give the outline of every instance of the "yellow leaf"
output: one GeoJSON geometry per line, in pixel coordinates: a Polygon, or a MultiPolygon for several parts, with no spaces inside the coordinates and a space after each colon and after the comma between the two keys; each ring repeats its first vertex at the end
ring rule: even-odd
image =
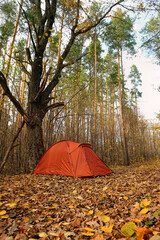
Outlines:
{"type": "Polygon", "coordinates": [[[25,218],[24,222],[25,220],[25,223],[29,221],[29,218],[25,218]]]}
{"type": "Polygon", "coordinates": [[[97,212],[96,215],[98,216],[100,216],[104,213],[102,212],[97,212]]]}
{"type": "Polygon", "coordinates": [[[89,215],[93,214],[93,210],[89,210],[91,211],[88,211],[87,215],[89,215]]]}
{"type": "Polygon", "coordinates": [[[100,229],[106,233],[111,233],[113,228],[114,224],[112,224],[108,227],[109,226],[102,226],[100,229]]]}
{"type": "Polygon", "coordinates": [[[13,203],[11,203],[10,202],[9,207],[13,207],[17,205],[14,201],[13,203]]]}
{"type": "Polygon", "coordinates": [[[21,195],[18,195],[22,197],[26,195],[24,194],[20,194],[21,195]]]}
{"type": "Polygon", "coordinates": [[[130,237],[135,233],[134,229],[137,227],[135,223],[133,222],[129,222],[125,224],[124,224],[121,229],[121,231],[125,236],[130,237]]]}
{"type": "Polygon", "coordinates": [[[148,208],[144,208],[139,212],[142,214],[146,214],[148,212],[148,208]]]}
{"type": "Polygon", "coordinates": [[[10,217],[8,215],[4,215],[0,217],[3,219],[6,219],[10,217]]]}
{"type": "Polygon", "coordinates": [[[102,215],[101,217],[103,222],[106,223],[110,221],[110,217],[106,216],[107,215],[102,215]]]}
{"type": "Polygon", "coordinates": [[[0,212],[0,216],[5,215],[7,213],[5,212],[7,211],[3,210],[1,211],[0,212]]]}
{"type": "Polygon", "coordinates": [[[69,205],[69,208],[72,209],[75,207],[73,205],[69,205]]]}
{"type": "Polygon", "coordinates": [[[143,199],[141,203],[146,207],[147,206],[152,202],[147,200],[148,199],[143,199]]]}
{"type": "Polygon", "coordinates": [[[128,197],[124,196],[123,198],[126,200],[128,200],[128,197]]]}
{"type": "Polygon", "coordinates": [[[53,205],[52,209],[56,208],[58,205],[57,204],[53,204],[53,205]]]}
{"type": "Polygon", "coordinates": [[[83,228],[83,230],[86,230],[88,232],[94,232],[95,230],[91,228],[87,227],[83,228]]]}
{"type": "Polygon", "coordinates": [[[44,238],[48,236],[45,232],[40,232],[39,235],[39,237],[44,238]]]}
{"type": "Polygon", "coordinates": [[[45,33],[45,36],[48,36],[48,33],[45,33]]]}
{"type": "Polygon", "coordinates": [[[91,232],[83,232],[82,235],[87,236],[93,236],[95,234],[91,232]]]}

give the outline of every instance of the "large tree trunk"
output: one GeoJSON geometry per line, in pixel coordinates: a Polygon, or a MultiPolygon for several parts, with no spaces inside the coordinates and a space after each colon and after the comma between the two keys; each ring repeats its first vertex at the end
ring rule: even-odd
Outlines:
{"type": "Polygon", "coordinates": [[[27,125],[26,143],[27,151],[28,154],[27,159],[26,170],[27,172],[30,171],[34,170],[35,167],[44,153],[43,137],[42,124],[42,119],[40,116],[36,115],[35,116],[32,122],[32,123],[27,125]]]}

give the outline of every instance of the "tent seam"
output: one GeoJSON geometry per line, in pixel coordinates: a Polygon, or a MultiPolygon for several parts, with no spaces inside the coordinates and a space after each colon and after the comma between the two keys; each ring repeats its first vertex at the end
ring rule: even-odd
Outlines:
{"type": "Polygon", "coordinates": [[[74,178],[75,176],[75,175],[72,164],[70,156],[69,147],[67,142],[68,154],[68,155],[71,167],[74,178]]]}

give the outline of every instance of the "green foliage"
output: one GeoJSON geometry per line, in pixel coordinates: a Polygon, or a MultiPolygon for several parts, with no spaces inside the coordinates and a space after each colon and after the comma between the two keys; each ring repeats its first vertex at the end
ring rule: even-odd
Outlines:
{"type": "Polygon", "coordinates": [[[138,89],[138,87],[142,85],[141,74],[138,70],[136,66],[137,65],[133,65],[131,66],[131,70],[129,76],[129,77],[131,80],[132,85],[133,87],[131,89],[131,93],[132,97],[141,97],[142,95],[142,94],[138,89]]]}
{"type": "Polygon", "coordinates": [[[146,23],[144,28],[141,31],[141,32],[143,35],[142,39],[143,43],[142,47],[143,47],[148,50],[149,55],[150,54],[154,54],[160,64],[160,33],[159,29],[160,19],[160,14],[159,12],[157,16],[152,18],[146,23]]]}
{"type": "Polygon", "coordinates": [[[19,40],[15,47],[14,53],[14,57],[17,61],[22,62],[24,60],[25,54],[26,40],[23,38],[19,40]]]}
{"type": "Polygon", "coordinates": [[[16,6],[14,1],[8,1],[10,2],[5,2],[0,5],[0,16],[1,14],[0,20],[1,24],[0,25],[0,49],[2,49],[6,44],[9,38],[13,33],[14,27],[14,22],[16,15],[16,6]]]}
{"type": "Polygon", "coordinates": [[[133,24],[134,20],[130,18],[130,16],[124,12],[123,13],[121,9],[117,9],[117,10],[114,14],[110,22],[106,24],[105,30],[103,32],[103,38],[107,45],[108,45],[109,49],[114,50],[114,51],[118,49],[125,49],[129,51],[129,52],[133,54],[135,53],[134,46],[136,44],[133,32],[133,24]]]}

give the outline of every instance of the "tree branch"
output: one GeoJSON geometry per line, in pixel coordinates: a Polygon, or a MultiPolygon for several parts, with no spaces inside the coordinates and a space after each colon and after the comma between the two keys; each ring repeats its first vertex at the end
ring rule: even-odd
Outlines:
{"type": "Polygon", "coordinates": [[[59,107],[64,106],[64,102],[58,102],[60,103],[55,103],[48,106],[44,109],[42,110],[46,113],[51,109],[53,109],[59,107]]]}
{"type": "Polygon", "coordinates": [[[33,101],[34,103],[36,101],[41,94],[44,89],[48,79],[48,77],[52,69],[52,67],[50,67],[46,74],[46,75],[40,88],[38,92],[33,101]]]}
{"type": "Polygon", "coordinates": [[[28,24],[30,36],[31,36],[31,40],[35,51],[36,53],[36,48],[33,38],[31,29],[29,21],[26,13],[24,9],[22,7],[22,10],[24,14],[28,24]]]}
{"type": "Polygon", "coordinates": [[[64,68],[68,66],[72,65],[78,61],[83,57],[87,55],[88,53],[89,52],[85,53],[76,59],[74,60],[72,60],[67,63],[63,64],[62,68],[64,68]]]}
{"type": "Polygon", "coordinates": [[[0,166],[0,172],[1,172],[4,166],[8,159],[9,154],[13,147],[13,145],[18,137],[25,123],[25,121],[23,120],[20,126],[17,131],[17,132],[14,137],[11,143],[6,152],[2,162],[0,166]]]}
{"type": "Polygon", "coordinates": [[[27,122],[29,119],[28,115],[27,114],[24,110],[21,105],[12,94],[7,84],[7,81],[5,77],[1,71],[0,72],[0,83],[4,91],[4,94],[8,96],[8,97],[15,106],[20,114],[24,117],[27,122]]]}
{"type": "MultiPolygon", "coordinates": [[[[94,24],[82,29],[75,31],[78,25],[78,20],[77,18],[71,30],[71,35],[69,40],[62,54],[59,59],[55,73],[55,74],[52,80],[48,85],[45,90],[44,92],[43,90],[42,97],[44,101],[49,95],[57,84],[58,84],[60,76],[61,76],[61,72],[65,65],[63,63],[67,56],[70,51],[71,48],[74,42],[76,37],[81,34],[85,33],[89,31],[93,28],[97,26],[115,6],[123,2],[125,0],[119,0],[117,3],[113,4],[103,16],[97,20],[94,24]]],[[[79,16],[79,0],[78,0],[77,11],[76,19],[78,16],[79,16]]]]}
{"type": "Polygon", "coordinates": [[[76,36],[87,32],[91,30],[93,28],[97,26],[109,13],[110,11],[111,13],[112,8],[113,8],[123,2],[125,1],[123,0],[119,0],[119,1],[111,6],[104,15],[100,18],[93,24],[85,28],[82,28],[75,33],[76,35],[76,36]]]}

